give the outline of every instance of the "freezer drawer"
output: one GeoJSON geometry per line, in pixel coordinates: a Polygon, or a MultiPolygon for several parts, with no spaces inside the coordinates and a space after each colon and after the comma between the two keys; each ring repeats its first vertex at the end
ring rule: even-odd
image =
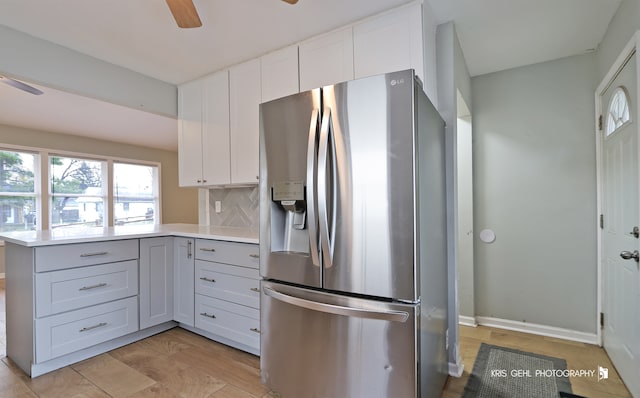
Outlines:
{"type": "Polygon", "coordinates": [[[262,281],[261,288],[261,381],[284,398],[326,397],[416,397],[418,368],[416,326],[420,305],[407,305],[341,296],[262,281]]]}

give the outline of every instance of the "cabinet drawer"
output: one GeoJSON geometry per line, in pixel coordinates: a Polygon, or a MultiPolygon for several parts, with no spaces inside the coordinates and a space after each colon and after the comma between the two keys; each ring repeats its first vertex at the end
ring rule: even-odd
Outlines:
{"type": "Polygon", "coordinates": [[[35,250],[35,272],[51,271],[72,268],[82,266],[92,265],[138,259],[138,240],[133,240],[107,241],[72,244],[38,247],[35,250]]]}
{"type": "Polygon", "coordinates": [[[130,261],[99,265],[35,274],[36,302],[36,318],[76,309],[136,295],[138,294],[138,263],[136,259],[130,261]]]}
{"type": "Polygon", "coordinates": [[[260,346],[260,329],[259,310],[196,294],[195,299],[196,312],[195,319],[195,327],[206,331],[229,339],[248,346],[258,350],[260,346]]]}
{"type": "Polygon", "coordinates": [[[134,332],[138,330],[138,301],[136,296],[120,300],[35,320],[35,362],[39,363],[113,339],[134,332]]]}
{"type": "Polygon", "coordinates": [[[195,281],[195,291],[200,294],[252,307],[258,309],[260,300],[259,279],[259,271],[256,269],[236,266],[225,264],[196,260],[195,281]]]}
{"type": "Polygon", "coordinates": [[[210,240],[196,239],[196,259],[205,260],[254,268],[259,269],[259,246],[254,244],[210,240]]]}

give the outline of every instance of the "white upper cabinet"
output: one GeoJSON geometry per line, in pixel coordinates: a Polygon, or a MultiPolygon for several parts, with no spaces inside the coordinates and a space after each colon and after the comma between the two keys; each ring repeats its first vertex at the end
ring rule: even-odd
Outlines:
{"type": "Polygon", "coordinates": [[[413,68],[418,76],[423,80],[422,10],[422,6],[419,2],[409,6],[400,8],[355,25],[353,29],[354,43],[354,73],[356,78],[413,68]]]}
{"type": "Polygon", "coordinates": [[[262,103],[299,92],[298,67],[298,46],[295,45],[284,48],[261,57],[262,103]]]}
{"type": "Polygon", "coordinates": [[[300,90],[304,91],[319,87],[353,79],[354,77],[354,66],[353,37],[352,26],[320,36],[315,37],[300,44],[299,48],[300,78],[300,90]]]}
{"type": "Polygon", "coordinates": [[[229,78],[227,70],[207,76],[203,79],[204,87],[203,136],[203,184],[207,185],[228,184],[230,180],[230,171],[229,134],[230,130],[229,123],[229,78]]]}
{"type": "Polygon", "coordinates": [[[254,59],[230,68],[229,74],[230,128],[231,179],[231,184],[257,184],[259,173],[259,105],[261,101],[261,70],[260,59],[254,59]]]}
{"type": "Polygon", "coordinates": [[[203,186],[221,184],[228,184],[230,180],[229,147],[229,91],[228,72],[226,70],[182,85],[178,88],[179,104],[179,186],[203,186]]]}
{"type": "Polygon", "coordinates": [[[202,184],[202,161],[203,157],[202,148],[202,132],[203,90],[201,81],[193,81],[180,86],[178,90],[179,124],[179,186],[197,186],[202,184]]]}

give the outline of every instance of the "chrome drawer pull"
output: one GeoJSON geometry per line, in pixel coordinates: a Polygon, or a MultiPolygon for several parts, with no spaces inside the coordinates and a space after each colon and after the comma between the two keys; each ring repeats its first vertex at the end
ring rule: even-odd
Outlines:
{"type": "Polygon", "coordinates": [[[249,330],[256,333],[260,333],[260,330],[257,328],[252,328],[249,330]]]}
{"type": "Polygon", "coordinates": [[[215,283],[217,281],[214,279],[212,279],[204,277],[200,277],[199,279],[207,282],[215,283]]]}
{"type": "Polygon", "coordinates": [[[84,291],[99,288],[107,286],[107,283],[100,283],[98,284],[89,286],[85,286],[78,289],[80,291],[84,291]]]}
{"type": "Polygon", "coordinates": [[[101,256],[106,255],[109,253],[105,251],[105,252],[86,253],[84,253],[79,256],[85,258],[88,257],[101,256]]]}
{"type": "Polygon", "coordinates": [[[260,258],[259,254],[249,254],[250,257],[258,259],[260,258]]]}
{"type": "Polygon", "coordinates": [[[205,312],[204,313],[200,313],[201,316],[203,316],[214,319],[216,318],[216,316],[212,314],[209,314],[205,312]]]}
{"type": "Polygon", "coordinates": [[[250,290],[254,292],[258,292],[259,294],[260,290],[259,288],[250,288],[250,290]]]}
{"type": "Polygon", "coordinates": [[[198,250],[202,251],[207,252],[214,252],[217,250],[210,248],[201,248],[198,250]]]}
{"type": "Polygon", "coordinates": [[[101,322],[101,323],[91,326],[80,329],[79,332],[84,332],[92,330],[98,328],[106,326],[108,324],[105,322],[101,322]]]}

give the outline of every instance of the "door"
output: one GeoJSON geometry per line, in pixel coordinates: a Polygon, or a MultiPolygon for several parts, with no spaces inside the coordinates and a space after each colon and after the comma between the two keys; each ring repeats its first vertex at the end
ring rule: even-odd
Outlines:
{"type": "Polygon", "coordinates": [[[319,260],[317,245],[317,218],[314,189],[315,182],[314,173],[316,167],[320,101],[320,90],[317,89],[267,102],[260,105],[260,267],[260,275],[265,278],[294,283],[309,286],[321,287],[319,260]]]}
{"type": "Polygon", "coordinates": [[[418,362],[415,330],[419,305],[398,304],[330,294],[262,281],[261,286],[261,375],[263,383],[284,397],[419,397],[417,390],[418,362]]]}
{"type": "Polygon", "coordinates": [[[180,186],[196,186],[201,185],[202,175],[202,112],[203,108],[202,103],[203,98],[202,81],[198,80],[181,85],[178,89],[179,123],[179,180],[180,186]]]}
{"type": "Polygon", "coordinates": [[[192,327],[194,326],[194,278],[195,268],[194,245],[194,239],[190,238],[175,237],[174,240],[174,307],[173,311],[174,315],[174,320],[192,327]]]}
{"type": "Polygon", "coordinates": [[[603,221],[603,299],[604,325],[603,335],[604,347],[633,396],[640,397],[640,380],[637,376],[640,368],[640,278],[638,254],[640,240],[634,230],[640,226],[639,207],[639,196],[637,100],[636,58],[634,54],[603,94],[602,103],[604,111],[603,124],[603,221]]]}
{"type": "Polygon", "coordinates": [[[173,320],[173,273],[174,269],[173,237],[160,237],[140,239],[140,274],[139,278],[140,286],[139,294],[140,312],[140,329],[146,328],[173,320]]]}
{"type": "Polygon", "coordinates": [[[414,76],[410,70],[355,80],[323,88],[323,110],[318,159],[318,214],[323,257],[324,289],[412,301],[417,300],[415,257],[416,259],[415,234],[416,199],[414,164],[416,141],[414,130],[414,76]]]}

